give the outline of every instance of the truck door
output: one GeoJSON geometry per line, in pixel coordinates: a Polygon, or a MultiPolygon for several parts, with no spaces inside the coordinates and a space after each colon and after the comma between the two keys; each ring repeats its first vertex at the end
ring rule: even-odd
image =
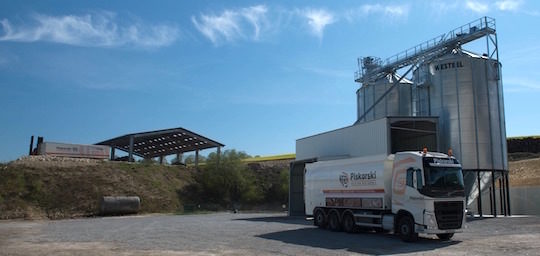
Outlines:
{"type": "Polygon", "coordinates": [[[405,208],[412,214],[416,222],[414,223],[423,224],[423,210],[425,209],[425,205],[424,196],[419,193],[418,189],[422,188],[423,184],[422,173],[420,169],[412,167],[407,169],[406,176],[406,189],[405,200],[406,204],[405,208]]]}

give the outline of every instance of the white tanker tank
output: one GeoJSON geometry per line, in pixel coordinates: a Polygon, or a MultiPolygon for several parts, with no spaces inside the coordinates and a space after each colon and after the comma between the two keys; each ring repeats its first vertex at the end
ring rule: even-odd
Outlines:
{"type": "Polygon", "coordinates": [[[332,161],[321,161],[306,165],[305,185],[306,209],[306,214],[310,215],[316,207],[332,206],[339,207],[345,207],[349,206],[376,209],[391,209],[391,193],[384,193],[391,190],[393,156],[387,159],[386,155],[374,156],[344,159],[332,161]]]}
{"type": "Polygon", "coordinates": [[[418,233],[434,234],[443,240],[450,239],[455,232],[460,232],[465,220],[465,196],[462,170],[460,164],[454,157],[425,150],[421,152],[401,152],[387,156],[383,155],[314,162],[306,165],[305,174],[305,205],[306,215],[314,217],[314,223],[317,227],[353,232],[357,226],[373,228],[380,231],[393,231],[406,241],[415,241],[418,237],[418,233]]]}

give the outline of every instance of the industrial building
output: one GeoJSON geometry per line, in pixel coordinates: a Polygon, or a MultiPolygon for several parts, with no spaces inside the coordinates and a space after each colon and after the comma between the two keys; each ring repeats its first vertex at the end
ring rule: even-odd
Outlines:
{"type": "Polygon", "coordinates": [[[357,120],[351,126],[296,140],[296,161],[291,164],[289,215],[304,215],[304,167],[306,163],[324,160],[375,155],[386,155],[401,151],[420,150],[426,146],[431,151],[445,152],[450,148],[463,167],[468,207],[476,205],[475,213],[484,216],[482,192],[489,191],[489,212],[495,216],[499,214],[510,215],[508,167],[503,91],[495,22],[493,18],[483,17],[383,60],[372,56],[358,59],[359,70],[355,75],[355,82],[362,84],[357,91],[357,120]],[[478,54],[465,49],[469,42],[485,40],[485,48],[478,54]]]}

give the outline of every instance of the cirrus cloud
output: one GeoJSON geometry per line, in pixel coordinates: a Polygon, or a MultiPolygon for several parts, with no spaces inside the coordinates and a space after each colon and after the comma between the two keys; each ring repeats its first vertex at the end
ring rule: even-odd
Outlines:
{"type": "Polygon", "coordinates": [[[477,13],[485,13],[489,11],[489,5],[485,3],[477,1],[466,1],[465,3],[465,7],[470,10],[477,13]]]}
{"type": "Polygon", "coordinates": [[[408,16],[410,8],[408,5],[393,5],[371,4],[365,4],[347,11],[345,14],[345,17],[350,23],[360,17],[366,17],[372,15],[380,16],[385,19],[395,19],[404,17],[408,16]]]}
{"type": "Polygon", "coordinates": [[[303,10],[299,10],[298,13],[307,20],[307,23],[311,31],[311,33],[321,39],[323,36],[325,27],[337,21],[334,14],[324,9],[305,9],[303,10]]]}
{"type": "Polygon", "coordinates": [[[518,10],[522,3],[522,1],[517,0],[502,0],[504,1],[499,1],[495,2],[496,7],[500,10],[503,11],[514,11],[518,10]]]}
{"type": "Polygon", "coordinates": [[[176,41],[179,37],[180,32],[176,27],[165,25],[150,25],[142,24],[137,22],[132,24],[122,24],[117,21],[115,13],[107,12],[92,13],[94,14],[78,15],[52,16],[37,14],[32,16],[32,24],[20,24],[14,25],[7,19],[0,20],[0,41],[34,42],[43,41],[72,45],[91,47],[108,47],[129,46],[153,48],[167,46],[176,41]]]}
{"type": "Polygon", "coordinates": [[[208,14],[201,14],[198,18],[192,15],[191,20],[197,30],[207,38],[215,45],[220,45],[223,41],[228,42],[232,42],[238,39],[258,40],[262,31],[266,28],[268,24],[266,16],[267,11],[267,7],[263,5],[258,5],[239,9],[232,9],[224,10],[220,15],[208,14]],[[252,31],[248,31],[248,26],[252,26],[252,31]]]}

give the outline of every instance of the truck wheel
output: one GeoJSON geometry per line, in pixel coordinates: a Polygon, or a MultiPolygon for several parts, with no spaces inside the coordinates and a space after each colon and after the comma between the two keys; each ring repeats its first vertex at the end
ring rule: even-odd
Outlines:
{"type": "Polygon", "coordinates": [[[444,234],[436,234],[439,239],[445,241],[451,239],[453,237],[454,233],[446,233],[444,234]]]}
{"type": "Polygon", "coordinates": [[[352,215],[349,213],[348,213],[344,215],[343,220],[343,230],[348,233],[353,233],[355,230],[355,224],[353,215],[352,215]]]}
{"type": "Polygon", "coordinates": [[[341,224],[339,220],[339,216],[337,212],[335,211],[334,211],[330,213],[329,218],[329,226],[330,230],[335,231],[340,231],[341,229],[341,224]]]}
{"type": "Polygon", "coordinates": [[[326,220],[325,215],[323,210],[317,209],[314,216],[314,225],[321,228],[325,228],[327,223],[326,224],[326,220]]]}
{"type": "Polygon", "coordinates": [[[419,234],[414,231],[414,223],[411,217],[407,215],[403,216],[399,219],[398,228],[399,234],[401,239],[406,242],[413,242],[417,240],[418,239],[418,235],[419,234]]]}

